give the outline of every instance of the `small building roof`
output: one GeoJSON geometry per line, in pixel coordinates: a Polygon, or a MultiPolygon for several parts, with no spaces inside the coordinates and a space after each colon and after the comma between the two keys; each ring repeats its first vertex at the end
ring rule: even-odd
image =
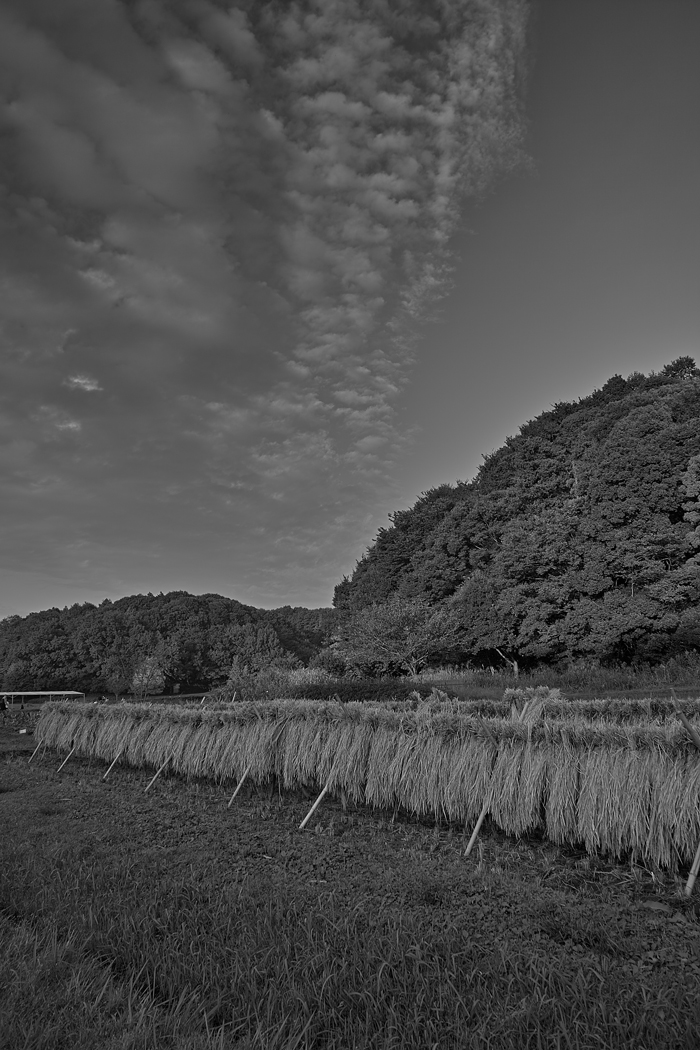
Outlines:
{"type": "Polygon", "coordinates": [[[55,689],[55,690],[34,691],[12,690],[0,690],[0,696],[20,696],[63,695],[70,695],[83,696],[86,694],[80,691],[55,689]]]}

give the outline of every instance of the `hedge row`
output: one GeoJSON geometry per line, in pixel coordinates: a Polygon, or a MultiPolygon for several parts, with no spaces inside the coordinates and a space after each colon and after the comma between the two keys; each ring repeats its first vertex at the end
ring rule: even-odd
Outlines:
{"type": "Polygon", "coordinates": [[[432,693],[432,684],[419,684],[394,680],[354,680],[350,679],[331,683],[306,684],[285,688],[285,695],[291,698],[302,698],[315,701],[323,701],[335,699],[343,703],[354,702],[386,702],[394,700],[408,700],[411,693],[418,692],[423,699],[432,693]]]}

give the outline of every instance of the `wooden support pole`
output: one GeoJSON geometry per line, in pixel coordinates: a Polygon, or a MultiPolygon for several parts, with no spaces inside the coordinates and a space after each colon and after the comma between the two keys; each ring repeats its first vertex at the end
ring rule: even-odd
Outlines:
{"type": "Polygon", "coordinates": [[[238,783],[236,788],[227,805],[227,808],[231,808],[230,807],[237,795],[241,789],[251,769],[251,765],[249,764],[238,783]]]}
{"type": "Polygon", "coordinates": [[[41,746],[41,741],[36,747],[29,760],[28,759],[28,764],[30,764],[34,757],[35,757],[41,746]]]}
{"type": "MultiPolygon", "coordinates": [[[[471,837],[463,855],[467,856],[471,853],[486,815],[489,807],[487,802],[484,802],[483,806],[474,829],[471,837]]],[[[498,743],[495,737],[485,722],[480,716],[479,721],[483,729],[494,747],[497,756],[498,753],[498,743]]]]}
{"type": "Polygon", "coordinates": [[[464,852],[464,856],[468,856],[472,850],[478,836],[482,824],[487,814],[489,806],[486,801],[483,806],[469,842],[464,852]]]}
{"type": "Polygon", "coordinates": [[[318,807],[328,791],[330,786],[332,772],[322,790],[308,813],[299,826],[299,830],[303,830],[313,814],[318,807]]]}
{"type": "Polygon", "coordinates": [[[156,780],[165,769],[168,764],[169,764],[173,757],[171,754],[163,763],[149,783],[144,790],[145,794],[150,788],[156,780]]]}
{"type": "Polygon", "coordinates": [[[58,768],[57,772],[60,772],[66,764],[74,752],[75,750],[75,745],[73,745],[68,755],[67,756],[58,768]]]}
{"type": "Polygon", "coordinates": [[[117,762],[121,755],[122,751],[120,750],[110,765],[103,777],[102,780],[106,780],[109,774],[117,762]]]}

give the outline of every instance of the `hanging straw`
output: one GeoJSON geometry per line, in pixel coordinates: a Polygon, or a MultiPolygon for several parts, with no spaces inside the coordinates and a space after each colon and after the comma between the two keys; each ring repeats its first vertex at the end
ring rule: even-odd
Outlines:
{"type": "MultiPolygon", "coordinates": [[[[545,702],[543,697],[527,699],[521,710],[516,700],[511,706],[511,717],[513,721],[523,723],[530,726],[539,720],[542,714],[545,702]]],[[[469,857],[477,838],[480,830],[489,808],[488,797],[484,803],[471,837],[463,855],[469,857]]],[[[481,718],[480,720],[489,737],[494,740],[493,736],[481,718]]]]}
{"type": "MultiPolygon", "coordinates": [[[[252,768],[253,762],[251,761],[247,766],[232,795],[226,807],[229,808],[238,794],[247,778],[252,768]]],[[[289,720],[289,717],[283,717],[279,724],[274,731],[270,743],[270,747],[275,747],[278,743],[283,732],[289,720]]],[[[259,712],[255,711],[259,719],[260,717],[259,712]]]]}
{"type": "MultiPolygon", "coordinates": [[[[671,688],[673,703],[678,717],[698,750],[700,751],[700,735],[695,728],[689,721],[681,709],[674,689],[671,688]]],[[[700,843],[699,841],[684,892],[686,897],[691,895],[700,869],[700,843]]]]}

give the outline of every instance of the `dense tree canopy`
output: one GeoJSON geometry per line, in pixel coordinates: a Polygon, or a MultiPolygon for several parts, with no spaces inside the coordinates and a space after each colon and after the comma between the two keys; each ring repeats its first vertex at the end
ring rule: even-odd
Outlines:
{"type": "Polygon", "coordinates": [[[363,672],[379,672],[384,674],[397,671],[414,675],[433,657],[447,655],[458,642],[459,626],[453,612],[444,606],[431,606],[426,600],[405,598],[394,594],[387,602],[375,604],[347,618],[339,625],[333,648],[343,659],[347,666],[363,672]]]}
{"type": "Polygon", "coordinates": [[[226,682],[233,668],[256,671],[264,667],[290,668],[306,661],[328,643],[338,615],[333,609],[309,610],[289,607],[263,611],[214,594],[196,596],[180,591],[157,595],[135,595],[113,602],[106,600],[98,606],[88,603],[60,610],[55,608],[21,617],[11,616],[0,622],[0,681],[5,689],[77,689],[86,691],[143,694],[162,690],[211,688],[226,682]]]}
{"type": "Polygon", "coordinates": [[[679,358],[657,374],[612,377],[602,389],[575,403],[561,403],[533,420],[485,460],[473,482],[442,486],[423,495],[412,509],[394,514],[391,528],[383,529],[350,577],[336,587],[335,606],[353,613],[397,595],[450,606],[461,622],[463,652],[471,656],[501,653],[507,660],[556,661],[584,657],[607,661],[654,660],[700,644],[700,374],[692,358],[679,358]]]}

